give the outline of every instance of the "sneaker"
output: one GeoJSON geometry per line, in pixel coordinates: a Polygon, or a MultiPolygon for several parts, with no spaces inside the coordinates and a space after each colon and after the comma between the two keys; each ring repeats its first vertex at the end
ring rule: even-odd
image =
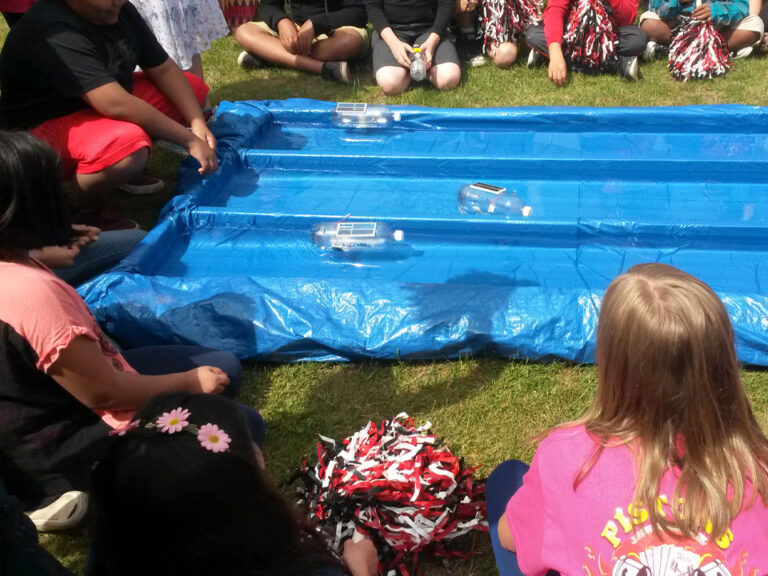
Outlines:
{"type": "Polygon", "coordinates": [[[351,79],[350,72],[348,63],[344,61],[331,61],[323,63],[321,74],[323,78],[336,81],[345,84],[351,84],[351,79]]]}
{"type": "Polygon", "coordinates": [[[753,51],[753,46],[748,46],[741,49],[730,54],[731,59],[738,59],[745,58],[751,55],[753,51]]]}
{"type": "Polygon", "coordinates": [[[461,60],[471,67],[484,66],[487,62],[485,55],[483,53],[483,40],[481,36],[477,34],[471,36],[466,34],[459,34],[456,44],[457,51],[461,60]]]}
{"type": "Polygon", "coordinates": [[[39,532],[64,530],[77,527],[84,519],[88,510],[88,494],[80,491],[70,491],[65,493],[49,505],[37,510],[26,513],[39,532]]]}
{"type": "Polygon", "coordinates": [[[257,69],[263,67],[264,63],[261,59],[246,51],[241,51],[237,59],[237,62],[240,67],[247,70],[257,69]]]}
{"type": "Polygon", "coordinates": [[[636,81],[640,79],[638,56],[627,57],[622,55],[619,59],[619,75],[624,78],[631,81],[636,81]]]}
{"type": "Polygon", "coordinates": [[[165,189],[165,183],[159,179],[145,175],[141,175],[140,177],[132,182],[123,184],[117,187],[118,190],[135,195],[149,195],[157,193],[165,189]]]}
{"type": "Polygon", "coordinates": [[[544,58],[539,52],[532,48],[531,48],[528,55],[527,64],[527,68],[533,68],[537,66],[541,65],[544,60],[544,58]]]}
{"type": "Polygon", "coordinates": [[[759,42],[758,47],[758,52],[762,54],[768,53],[768,32],[765,32],[759,42]]]}
{"type": "Polygon", "coordinates": [[[656,42],[648,40],[646,46],[641,55],[642,62],[649,62],[655,59],[657,55],[657,51],[658,45],[656,42]]]}

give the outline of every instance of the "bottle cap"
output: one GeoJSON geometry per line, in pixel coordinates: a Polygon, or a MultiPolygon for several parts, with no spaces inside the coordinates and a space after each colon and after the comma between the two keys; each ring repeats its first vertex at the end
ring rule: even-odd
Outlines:
{"type": "Polygon", "coordinates": [[[530,216],[532,212],[532,210],[531,206],[524,206],[521,210],[523,216],[526,217],[530,216]]]}
{"type": "Polygon", "coordinates": [[[393,237],[395,241],[399,242],[403,241],[404,237],[404,234],[402,230],[395,230],[393,233],[393,237]]]}
{"type": "Polygon", "coordinates": [[[421,53],[421,48],[418,46],[414,46],[413,50],[415,54],[416,53],[421,53]]]}

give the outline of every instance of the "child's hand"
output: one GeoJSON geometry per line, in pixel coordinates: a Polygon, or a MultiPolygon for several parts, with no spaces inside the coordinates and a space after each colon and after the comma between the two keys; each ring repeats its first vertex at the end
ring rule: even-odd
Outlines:
{"type": "Polygon", "coordinates": [[[283,46],[290,54],[298,54],[298,34],[294,23],[288,18],[284,18],[279,21],[277,26],[278,30],[278,34],[283,46]]]}
{"type": "Polygon", "coordinates": [[[440,41],[440,36],[432,32],[421,47],[424,59],[425,71],[428,71],[432,67],[435,51],[440,41]]]}
{"type": "Polygon", "coordinates": [[[225,372],[218,367],[208,366],[203,366],[187,371],[192,380],[192,392],[213,393],[217,394],[222,392],[229,383],[229,379],[225,372]]]}
{"type": "Polygon", "coordinates": [[[78,242],[74,242],[68,246],[49,246],[36,250],[31,250],[30,255],[41,262],[46,266],[53,269],[60,269],[72,266],[77,255],[79,254],[81,246],[78,242]]]}
{"type": "Polygon", "coordinates": [[[87,225],[79,224],[72,224],[72,229],[77,233],[77,242],[81,247],[90,243],[98,241],[99,235],[102,232],[99,228],[87,225]]]}
{"type": "Polygon", "coordinates": [[[202,175],[208,174],[214,172],[218,169],[218,163],[215,151],[211,148],[207,142],[196,136],[195,135],[188,145],[189,154],[201,163],[198,172],[202,175]]]}
{"type": "Polygon", "coordinates": [[[694,8],[692,15],[693,18],[702,21],[711,21],[711,8],[709,3],[704,3],[694,8]]]}
{"type": "Polygon", "coordinates": [[[567,66],[560,45],[556,43],[552,43],[549,47],[550,51],[550,60],[548,72],[549,78],[556,86],[561,87],[565,85],[567,80],[567,66]]]}
{"type": "Polygon", "coordinates": [[[356,542],[351,538],[345,542],[343,552],[343,558],[348,569],[353,576],[375,576],[378,571],[378,558],[375,546],[370,538],[364,538],[356,542]]]}
{"type": "Polygon", "coordinates": [[[309,19],[304,22],[298,32],[297,49],[297,53],[303,55],[310,55],[312,48],[312,42],[315,36],[313,21],[309,19]]]}
{"type": "Polygon", "coordinates": [[[395,58],[400,65],[406,69],[410,69],[411,60],[410,56],[413,52],[412,47],[408,44],[397,39],[389,46],[395,58]]]}
{"type": "Polygon", "coordinates": [[[207,143],[210,148],[215,151],[216,149],[217,143],[216,139],[204,119],[199,118],[192,121],[190,128],[192,133],[200,139],[207,143]]]}

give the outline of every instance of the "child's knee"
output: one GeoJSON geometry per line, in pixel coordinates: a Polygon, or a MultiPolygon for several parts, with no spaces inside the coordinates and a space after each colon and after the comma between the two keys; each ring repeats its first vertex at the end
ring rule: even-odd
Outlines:
{"type": "Polygon", "coordinates": [[[505,42],[498,45],[492,57],[494,64],[500,68],[506,68],[512,65],[516,59],[518,51],[516,44],[509,42],[505,42]]]}
{"type": "Polygon", "coordinates": [[[461,69],[456,63],[446,63],[435,66],[435,71],[433,85],[439,89],[451,89],[456,87],[459,83],[461,79],[461,69]]]}
{"type": "Polygon", "coordinates": [[[410,83],[410,77],[408,71],[404,69],[400,69],[392,67],[388,67],[380,70],[376,73],[376,81],[386,95],[396,95],[401,93],[407,89],[410,83]]]}
{"type": "Polygon", "coordinates": [[[336,31],[333,37],[335,41],[336,50],[337,54],[335,55],[337,60],[346,60],[360,56],[363,48],[363,39],[360,34],[352,30],[336,31]]]}

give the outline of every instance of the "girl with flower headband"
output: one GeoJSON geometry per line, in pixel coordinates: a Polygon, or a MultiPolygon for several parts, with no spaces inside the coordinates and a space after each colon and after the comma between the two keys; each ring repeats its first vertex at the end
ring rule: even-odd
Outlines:
{"type": "MultiPolygon", "coordinates": [[[[0,132],[0,323],[0,453],[4,453],[0,474],[8,492],[18,498],[40,530],[70,527],[84,515],[90,470],[104,449],[108,431],[128,425],[138,407],[158,393],[181,390],[198,393],[236,393],[241,375],[240,363],[232,354],[198,347],[159,346],[120,352],[113,347],[76,291],[29,254],[45,246],[66,246],[76,242],[62,196],[58,158],[53,151],[28,133],[0,132]]],[[[263,438],[263,422],[255,411],[249,413],[255,435],[263,438]]]]}
{"type": "Polygon", "coordinates": [[[153,398],[138,414],[130,429],[114,438],[108,452],[94,471],[92,496],[95,510],[93,534],[85,576],[165,576],[172,574],[219,576],[292,575],[337,576],[348,572],[355,576],[374,576],[377,564],[375,548],[370,540],[348,543],[344,553],[346,567],[329,553],[315,527],[304,521],[290,503],[268,482],[240,411],[234,403],[218,396],[175,393],[153,398]]]}
{"type": "Polygon", "coordinates": [[[486,490],[494,551],[502,575],[546,573],[641,576],[679,575],[702,576],[743,576],[768,573],[768,441],[757,423],[741,383],[732,327],[725,307],[709,286],[688,274],[665,264],[642,264],[615,279],[607,289],[600,312],[597,337],[598,392],[591,406],[581,419],[556,427],[540,443],[529,469],[517,461],[506,461],[491,474],[486,490]]]}

